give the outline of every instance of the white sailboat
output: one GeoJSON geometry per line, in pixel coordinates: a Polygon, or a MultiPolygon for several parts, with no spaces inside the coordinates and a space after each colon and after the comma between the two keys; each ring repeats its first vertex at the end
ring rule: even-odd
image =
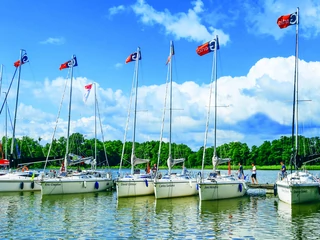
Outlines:
{"type": "MultiPolygon", "coordinates": [[[[156,177],[154,180],[154,186],[155,198],[159,199],[162,198],[170,198],[179,197],[190,196],[198,194],[197,185],[197,179],[193,177],[187,172],[183,170],[181,174],[173,173],[171,171],[172,167],[177,164],[186,162],[184,158],[176,159],[172,159],[171,142],[172,118],[172,58],[174,54],[174,46],[171,40],[170,48],[170,52],[167,63],[168,63],[169,78],[170,90],[170,106],[169,110],[170,114],[169,121],[169,155],[167,160],[168,170],[168,174],[160,178],[156,177]]],[[[162,138],[163,128],[163,122],[162,127],[160,141],[158,157],[158,167],[160,163],[160,155],[162,138]]]]}
{"type": "MultiPolygon", "coordinates": [[[[70,94],[68,120],[67,138],[66,149],[66,154],[64,160],[64,165],[61,169],[60,175],[55,176],[53,175],[43,176],[39,182],[41,186],[41,194],[44,195],[65,194],[88,193],[101,191],[105,191],[112,188],[113,182],[111,174],[98,172],[94,171],[75,174],[68,172],[68,166],[71,162],[70,158],[72,155],[69,151],[70,120],[71,114],[72,93],[73,73],[73,67],[77,66],[77,60],[74,55],[71,60],[61,65],[60,70],[64,68],[71,68],[70,90],[70,94]]],[[[96,90],[95,92],[95,140],[96,138],[96,113],[97,103],[96,90]]],[[[95,145],[95,159],[92,160],[95,162],[97,157],[96,144],[95,145]]]]}
{"type": "Polygon", "coordinates": [[[230,165],[230,159],[222,159],[217,156],[216,150],[216,146],[217,104],[217,51],[219,48],[218,35],[215,39],[202,45],[197,48],[197,53],[201,56],[206,54],[214,50],[214,62],[212,74],[212,79],[210,88],[209,101],[209,105],[207,117],[205,136],[203,153],[201,178],[199,184],[199,197],[201,201],[206,200],[213,200],[233,198],[237,197],[241,197],[245,195],[248,188],[245,181],[236,177],[232,175],[222,175],[216,169],[219,164],[229,162],[230,165]],[[206,178],[204,175],[204,166],[205,154],[209,122],[211,102],[211,98],[213,85],[213,81],[215,81],[215,114],[214,137],[214,151],[212,159],[213,171],[206,178]]]}
{"type": "Polygon", "coordinates": [[[290,173],[283,177],[279,176],[276,182],[276,188],[279,199],[284,202],[290,204],[297,204],[316,201],[320,201],[320,185],[319,181],[315,176],[310,173],[306,171],[301,171],[298,169],[303,161],[301,156],[299,154],[298,122],[298,101],[299,103],[298,94],[298,42],[299,10],[297,7],[297,12],[285,16],[281,16],[278,20],[278,24],[280,28],[284,28],[290,25],[296,25],[296,45],[295,68],[294,82],[293,115],[292,137],[293,143],[292,147],[293,151],[290,161],[291,169],[290,173]],[[283,18],[287,17],[290,19],[289,24],[284,25],[283,18]],[[296,171],[292,171],[292,167],[293,165],[296,171]],[[294,142],[294,136],[295,138],[295,145],[294,142]]]}
{"type": "Polygon", "coordinates": [[[138,88],[138,80],[139,60],[141,60],[141,54],[139,46],[136,52],[130,54],[128,58],[126,59],[126,63],[133,61],[135,61],[134,76],[132,84],[132,89],[128,111],[128,115],[126,127],[124,136],[124,140],[119,171],[119,177],[115,181],[116,185],[117,197],[128,197],[148,195],[154,194],[154,184],[153,180],[152,175],[148,173],[144,174],[140,173],[140,170],[135,170],[134,167],[139,164],[143,164],[144,163],[149,164],[150,159],[140,159],[135,156],[135,145],[136,123],[137,104],[138,88]],[[133,135],[131,155],[131,172],[121,176],[121,171],[124,154],[125,144],[126,140],[126,136],[130,115],[130,111],[132,99],[133,91],[135,89],[134,113],[133,120],[133,135]]]}
{"type": "Polygon", "coordinates": [[[15,111],[13,127],[12,140],[11,145],[10,158],[9,162],[4,160],[3,158],[3,162],[9,167],[10,167],[9,171],[5,174],[0,174],[0,192],[7,192],[36,191],[40,191],[40,186],[34,183],[38,179],[39,173],[32,171],[27,170],[23,171],[15,170],[11,169],[16,165],[16,161],[14,159],[14,150],[15,136],[17,113],[20,82],[21,70],[21,66],[27,62],[28,62],[27,52],[21,48],[20,52],[20,56],[19,60],[14,63],[15,68],[16,67],[14,75],[7,91],[5,95],[5,98],[1,108],[0,114],[5,106],[6,113],[7,115],[7,97],[9,93],[15,75],[18,70],[18,77],[16,98],[15,111]]]}

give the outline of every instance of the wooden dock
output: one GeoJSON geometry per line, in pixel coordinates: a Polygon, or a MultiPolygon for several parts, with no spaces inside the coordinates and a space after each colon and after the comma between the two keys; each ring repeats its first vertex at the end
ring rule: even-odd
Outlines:
{"type": "Polygon", "coordinates": [[[267,194],[274,194],[274,184],[257,184],[247,183],[247,185],[249,188],[250,189],[265,189],[267,194]]]}

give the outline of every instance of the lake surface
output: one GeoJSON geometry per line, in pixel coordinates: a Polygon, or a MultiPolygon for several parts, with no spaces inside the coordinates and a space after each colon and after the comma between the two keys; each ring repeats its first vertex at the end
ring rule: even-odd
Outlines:
{"type": "MultiPolygon", "coordinates": [[[[28,193],[0,193],[0,239],[28,239],[32,238],[47,239],[177,239],[319,239],[320,233],[320,203],[292,206],[281,202],[272,194],[267,194],[262,190],[250,190],[250,195],[241,198],[225,200],[200,202],[198,196],[192,197],[156,200],[153,196],[117,199],[115,191],[90,194],[82,194],[51,196],[46,196],[42,198],[40,192],[28,193]]],[[[274,183],[278,171],[258,171],[257,175],[259,183],[274,183]]],[[[319,175],[320,171],[313,171],[319,175]]]]}

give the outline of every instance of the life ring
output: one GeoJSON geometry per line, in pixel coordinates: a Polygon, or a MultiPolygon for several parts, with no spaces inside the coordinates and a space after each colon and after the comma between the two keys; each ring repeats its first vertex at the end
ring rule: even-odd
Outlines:
{"type": "Polygon", "coordinates": [[[22,168],[22,172],[27,171],[29,170],[27,166],[23,166],[22,168]]]}

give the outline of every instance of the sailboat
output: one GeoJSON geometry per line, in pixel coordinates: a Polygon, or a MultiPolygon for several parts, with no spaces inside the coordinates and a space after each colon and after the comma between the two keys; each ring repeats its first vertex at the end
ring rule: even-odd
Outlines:
{"type": "MultiPolygon", "coordinates": [[[[197,184],[197,179],[193,177],[185,170],[184,166],[185,158],[175,159],[172,158],[171,144],[172,116],[172,58],[174,54],[174,46],[171,40],[170,47],[170,53],[167,61],[168,65],[170,90],[170,106],[169,110],[170,114],[169,123],[169,155],[167,161],[168,169],[168,173],[161,178],[156,177],[154,180],[154,186],[155,198],[168,198],[198,195],[197,184]],[[183,169],[181,174],[172,173],[172,167],[179,163],[183,163],[183,169]]],[[[160,158],[161,144],[159,145],[158,162],[158,167],[160,163],[160,158]]],[[[162,142],[163,123],[161,132],[160,143],[162,142]]]]}
{"type": "MultiPolygon", "coordinates": [[[[299,147],[298,124],[298,101],[299,103],[298,94],[298,33],[299,19],[298,15],[299,11],[298,7],[296,12],[288,15],[282,16],[278,19],[278,24],[280,28],[285,28],[291,25],[296,25],[296,42],[295,69],[294,80],[293,103],[293,107],[292,146],[293,152],[290,161],[291,169],[290,173],[283,177],[279,174],[276,184],[276,192],[280,200],[286,203],[291,204],[297,204],[316,201],[320,201],[320,185],[319,181],[315,176],[310,173],[306,171],[300,171],[299,169],[304,161],[303,157],[299,155],[299,147]],[[293,166],[295,169],[295,171],[292,170],[293,166]]],[[[308,157],[308,162],[312,161],[312,159],[308,157]]]]}
{"type": "Polygon", "coordinates": [[[231,159],[228,158],[224,159],[218,157],[216,149],[217,113],[217,51],[219,48],[218,35],[216,38],[198,47],[197,50],[198,55],[202,56],[210,52],[214,51],[214,59],[213,64],[212,79],[210,87],[209,101],[209,105],[207,115],[206,127],[202,161],[202,165],[201,178],[199,182],[199,197],[201,201],[206,200],[213,200],[233,198],[237,197],[241,197],[245,195],[248,188],[245,181],[234,176],[230,174],[230,169],[228,175],[221,175],[217,168],[218,165],[224,163],[228,163],[230,168],[230,163],[231,159]],[[215,82],[215,104],[214,109],[215,109],[214,142],[214,151],[212,159],[213,170],[206,178],[204,175],[204,169],[205,155],[209,123],[213,82],[215,82]]]}
{"type": "MultiPolygon", "coordinates": [[[[67,135],[66,152],[63,165],[60,170],[60,174],[56,176],[49,175],[45,177],[44,175],[41,176],[41,180],[39,182],[41,186],[41,194],[44,195],[65,194],[88,193],[101,191],[105,191],[112,188],[113,182],[111,175],[107,172],[106,174],[98,172],[85,172],[81,174],[74,174],[67,169],[71,161],[70,157],[74,155],[69,152],[69,146],[70,124],[71,112],[72,94],[73,72],[73,68],[78,65],[77,60],[75,55],[73,55],[72,59],[60,65],[60,69],[70,68],[71,72],[70,87],[68,121],[67,135]]],[[[95,92],[95,139],[96,137],[96,113],[97,103],[96,90],[95,92]]],[[[95,145],[95,157],[93,160],[95,163],[96,159],[96,143],[95,145]]]]}
{"type": "MultiPolygon", "coordinates": [[[[4,175],[8,172],[3,170],[6,170],[8,166],[9,168],[9,160],[7,158],[7,147],[5,150],[5,157],[4,155],[3,146],[2,148],[2,143],[0,140],[0,146],[1,156],[2,158],[0,160],[0,176],[3,175],[4,175]]],[[[3,66],[1,63],[0,76],[0,96],[1,94],[2,78],[3,70],[3,66]]],[[[7,116],[6,114],[5,125],[6,125],[5,128],[7,130],[7,116]]],[[[6,133],[6,143],[7,145],[7,131],[6,133]]]]}
{"type": "MultiPolygon", "coordinates": [[[[132,89],[128,111],[128,115],[126,127],[124,136],[124,140],[119,171],[119,177],[115,181],[116,185],[117,197],[130,197],[137,196],[150,195],[154,194],[154,184],[152,174],[148,173],[142,174],[139,169],[133,169],[136,165],[145,163],[149,166],[150,159],[140,159],[135,156],[135,145],[136,123],[137,106],[138,84],[138,80],[139,60],[141,60],[141,54],[139,46],[136,52],[130,54],[126,60],[126,64],[135,60],[134,76],[132,85],[132,89]],[[126,137],[127,130],[130,116],[130,113],[133,91],[135,89],[134,113],[133,120],[133,134],[131,156],[131,172],[121,176],[122,161],[123,162],[126,137]]],[[[147,171],[150,171],[150,167],[147,167],[147,171]]]]}
{"type": "Polygon", "coordinates": [[[4,101],[1,108],[0,114],[5,106],[6,113],[7,115],[7,98],[13,82],[15,75],[18,70],[18,77],[16,98],[15,111],[13,127],[10,157],[9,163],[7,159],[2,159],[2,161],[9,169],[8,173],[0,175],[0,192],[33,191],[40,191],[40,186],[34,183],[39,178],[39,173],[34,171],[30,171],[26,168],[22,168],[21,170],[13,170],[13,167],[16,166],[16,161],[14,158],[14,150],[15,136],[17,113],[18,105],[19,89],[20,85],[21,67],[22,65],[29,61],[27,54],[25,50],[21,49],[20,52],[20,58],[14,63],[15,71],[12,80],[6,93],[4,101]]]}

